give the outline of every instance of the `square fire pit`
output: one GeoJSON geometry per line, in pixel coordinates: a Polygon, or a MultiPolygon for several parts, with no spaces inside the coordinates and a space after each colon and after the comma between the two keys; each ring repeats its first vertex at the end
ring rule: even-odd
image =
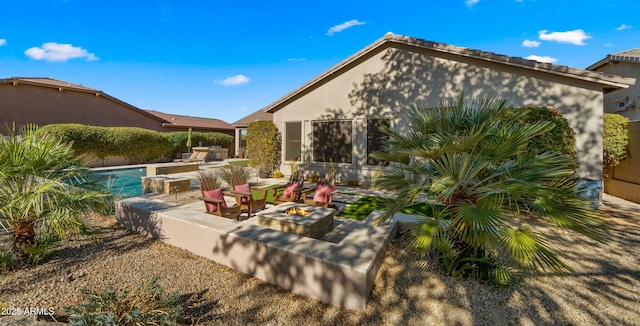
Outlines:
{"type": "Polygon", "coordinates": [[[267,209],[256,214],[258,219],[258,224],[272,229],[318,239],[333,229],[333,217],[336,210],[329,208],[319,207],[297,203],[285,203],[267,209]]]}

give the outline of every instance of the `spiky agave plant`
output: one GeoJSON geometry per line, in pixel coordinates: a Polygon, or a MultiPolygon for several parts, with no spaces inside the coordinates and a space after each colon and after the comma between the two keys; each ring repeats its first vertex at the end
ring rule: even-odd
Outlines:
{"type": "Polygon", "coordinates": [[[377,185],[398,194],[389,203],[385,218],[418,201],[427,201],[433,207],[431,216],[425,216],[421,224],[414,229],[411,238],[413,245],[424,250],[435,249],[441,262],[449,263],[449,268],[461,274],[492,278],[499,283],[510,283],[512,272],[538,273],[552,271],[558,273],[570,270],[556,255],[545,240],[545,235],[534,231],[542,219],[560,227],[567,228],[600,240],[604,239],[604,223],[586,202],[577,197],[573,157],[550,151],[532,155],[527,149],[531,139],[548,132],[553,126],[546,121],[526,122],[524,110],[508,108],[505,102],[486,97],[466,101],[463,95],[456,99],[441,102],[438,107],[426,109],[414,108],[408,116],[409,124],[408,132],[402,134],[386,128],[389,139],[385,150],[373,154],[376,158],[390,161],[395,168],[394,172],[381,176],[377,181],[377,185]]]}
{"type": "Polygon", "coordinates": [[[5,137],[0,137],[0,227],[12,233],[12,250],[18,267],[24,266],[28,262],[29,252],[36,243],[36,236],[39,234],[45,237],[54,233],[60,240],[76,234],[88,234],[89,229],[84,224],[82,218],[97,205],[102,194],[67,185],[64,180],[82,181],[89,169],[81,163],[81,158],[74,155],[70,144],[46,135],[36,137],[34,130],[27,130],[18,136],[11,132],[5,137]]]}

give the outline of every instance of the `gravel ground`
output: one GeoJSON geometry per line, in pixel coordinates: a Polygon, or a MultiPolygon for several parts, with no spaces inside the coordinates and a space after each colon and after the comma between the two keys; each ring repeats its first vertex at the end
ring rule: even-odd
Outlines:
{"type": "MultiPolygon", "coordinates": [[[[91,222],[102,230],[100,243],[78,241],[63,245],[42,264],[27,269],[0,275],[0,306],[53,308],[58,317],[64,314],[63,307],[77,304],[83,300],[79,290],[83,288],[102,289],[110,285],[117,289],[132,288],[156,274],[166,292],[178,292],[186,312],[185,324],[240,325],[300,325],[327,324],[350,325],[374,324],[415,325],[636,325],[640,324],[640,275],[638,262],[640,255],[640,212],[628,208],[604,207],[602,211],[610,223],[610,239],[605,245],[579,235],[550,229],[549,234],[557,235],[552,243],[563,250],[563,258],[576,271],[563,277],[549,276],[527,279],[513,287],[505,289],[444,276],[429,258],[423,258],[405,250],[396,241],[390,246],[378,275],[366,311],[360,312],[341,309],[295,294],[172,246],[127,231],[108,219],[92,218],[91,222]]],[[[10,317],[1,317],[0,324],[21,324],[10,317]]],[[[178,200],[189,202],[188,196],[178,200]]]]}

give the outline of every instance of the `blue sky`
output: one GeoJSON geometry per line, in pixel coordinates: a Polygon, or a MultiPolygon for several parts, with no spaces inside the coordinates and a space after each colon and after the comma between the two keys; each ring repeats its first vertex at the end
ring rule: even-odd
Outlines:
{"type": "Polygon", "coordinates": [[[584,68],[614,52],[640,47],[640,0],[544,0],[348,1],[278,1],[104,0],[21,0],[3,1],[0,12],[0,78],[19,76],[54,78],[98,89],[142,109],[151,109],[169,113],[216,118],[232,122],[269,104],[389,32],[470,48],[545,61],[577,68],[584,68]]]}

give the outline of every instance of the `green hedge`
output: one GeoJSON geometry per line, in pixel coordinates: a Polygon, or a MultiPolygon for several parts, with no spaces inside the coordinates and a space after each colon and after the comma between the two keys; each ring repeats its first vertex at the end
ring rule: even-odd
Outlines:
{"type": "Polygon", "coordinates": [[[565,154],[571,157],[576,157],[575,142],[575,133],[562,113],[553,108],[543,107],[524,107],[513,110],[525,110],[527,114],[524,119],[528,122],[533,122],[542,120],[551,122],[555,127],[545,135],[536,137],[532,139],[528,148],[528,152],[533,155],[551,151],[565,154]]]}
{"type": "MultiPolygon", "coordinates": [[[[234,137],[229,135],[216,132],[192,132],[191,138],[193,147],[199,146],[199,142],[202,142],[203,146],[211,146],[218,145],[226,149],[234,141],[234,137]]],[[[174,153],[188,152],[186,144],[187,142],[188,132],[172,132],[163,134],[175,149],[174,153]]]]}
{"type": "Polygon", "coordinates": [[[622,160],[628,156],[628,144],[629,138],[628,125],[629,119],[623,116],[617,114],[605,113],[603,119],[603,167],[605,174],[608,174],[609,170],[619,164],[622,160]]]}
{"type": "Polygon", "coordinates": [[[73,149],[79,154],[93,154],[99,158],[103,159],[108,156],[123,156],[135,163],[147,162],[164,157],[172,157],[174,149],[164,136],[159,132],[141,128],[129,127],[108,127],[88,126],[77,124],[53,124],[44,126],[38,129],[37,133],[48,133],[73,143],[73,149]]]}
{"type": "MultiPolygon", "coordinates": [[[[186,152],[187,132],[181,132],[163,133],[147,129],[132,127],[107,127],[89,126],[78,124],[51,124],[39,128],[37,133],[49,133],[73,143],[73,149],[79,154],[93,154],[102,160],[108,156],[123,156],[132,161],[138,163],[147,162],[162,158],[173,158],[178,152],[186,152]]],[[[201,140],[205,146],[218,145],[226,147],[235,139],[229,135],[214,132],[208,133],[192,132],[192,144],[198,144],[201,140]]]]}

